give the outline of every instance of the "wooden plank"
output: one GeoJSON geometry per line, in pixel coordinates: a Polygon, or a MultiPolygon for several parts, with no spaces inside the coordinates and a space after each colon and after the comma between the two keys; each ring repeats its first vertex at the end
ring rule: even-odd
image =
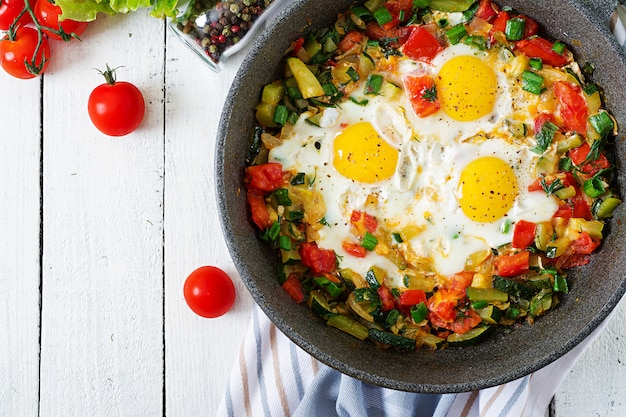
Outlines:
{"type": "Polygon", "coordinates": [[[40,226],[40,144],[41,140],[40,103],[41,79],[17,80],[0,70],[0,168],[0,353],[0,402],[3,416],[36,416],[38,409],[39,363],[39,346],[40,226]]]}
{"type": "Polygon", "coordinates": [[[626,299],[622,299],[613,316],[605,329],[583,354],[555,395],[554,404],[554,416],[587,416],[622,417],[626,408],[626,360],[624,356],[624,339],[626,339],[626,324],[623,319],[626,314],[626,299]]]}
{"type": "Polygon", "coordinates": [[[163,208],[163,101],[164,23],[140,13],[128,16],[99,16],[82,37],[84,41],[53,45],[53,58],[44,86],[43,235],[41,386],[41,417],[96,416],[161,416],[163,408],[163,208]],[[143,92],[147,107],[144,123],[136,132],[121,138],[106,137],[93,127],[87,115],[87,99],[92,89],[105,81],[93,68],[103,69],[107,63],[112,67],[120,67],[117,79],[134,82],[143,92]]]}
{"type": "MultiPolygon", "coordinates": [[[[214,73],[182,45],[172,33],[168,33],[166,69],[166,123],[165,242],[166,312],[166,415],[173,417],[181,417],[201,415],[212,416],[216,412],[250,318],[251,299],[233,266],[224,241],[217,212],[214,184],[214,147],[219,117],[234,71],[214,73]],[[184,281],[190,272],[203,265],[214,265],[222,268],[232,277],[237,289],[237,298],[233,309],[219,319],[204,319],[194,315],[186,305],[182,293],[184,281]]],[[[239,55],[227,64],[229,69],[237,68],[243,56],[239,55]]]]}

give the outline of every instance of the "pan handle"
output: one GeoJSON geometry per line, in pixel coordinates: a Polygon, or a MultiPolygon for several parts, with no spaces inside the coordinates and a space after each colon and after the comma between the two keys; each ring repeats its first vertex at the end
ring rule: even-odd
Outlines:
{"type": "Polygon", "coordinates": [[[611,16],[615,10],[618,2],[623,4],[625,0],[580,0],[581,4],[593,12],[598,14],[602,22],[604,22],[608,25],[611,16]]]}

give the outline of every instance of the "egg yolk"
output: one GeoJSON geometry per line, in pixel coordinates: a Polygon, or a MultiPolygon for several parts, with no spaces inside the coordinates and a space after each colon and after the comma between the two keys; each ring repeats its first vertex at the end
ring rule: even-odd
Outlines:
{"type": "Polygon", "coordinates": [[[350,126],[337,136],[334,142],[334,154],[333,163],[338,172],[349,179],[365,183],[373,183],[390,178],[394,174],[398,160],[398,151],[382,138],[369,122],[362,122],[350,126]]]}
{"type": "Polygon", "coordinates": [[[518,194],[518,187],[517,180],[512,168],[502,160],[496,157],[481,157],[468,164],[463,170],[460,177],[459,186],[461,191],[460,206],[467,217],[478,222],[492,222],[501,218],[511,209],[518,194]]]}
{"type": "Polygon", "coordinates": [[[494,106],[497,88],[497,80],[494,71],[479,58],[472,56],[458,56],[447,61],[442,67],[436,79],[436,84],[440,101],[446,114],[457,121],[473,121],[490,113],[494,106]]]}

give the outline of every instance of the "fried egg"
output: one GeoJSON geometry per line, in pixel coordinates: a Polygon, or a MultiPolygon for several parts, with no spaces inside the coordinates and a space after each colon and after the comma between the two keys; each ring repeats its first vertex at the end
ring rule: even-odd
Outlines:
{"type": "Polygon", "coordinates": [[[325,226],[319,232],[318,246],[336,251],[341,260],[341,266],[363,274],[373,265],[386,269],[388,278],[400,285],[403,272],[383,254],[372,251],[364,258],[349,256],[342,247],[342,242],[353,237],[349,218],[354,210],[364,211],[376,218],[380,227],[399,236],[411,229],[398,244],[406,259],[428,259],[435,273],[446,276],[462,271],[472,254],[511,243],[513,224],[521,219],[535,222],[548,221],[557,209],[557,202],[543,192],[528,192],[528,185],[536,178],[535,167],[539,156],[531,151],[532,141],[512,136],[507,125],[512,120],[531,122],[533,115],[529,108],[538,108],[535,102],[523,107],[515,104],[529,99],[508,73],[508,61],[497,53],[485,52],[460,44],[446,48],[430,62],[402,60],[392,73],[381,73],[388,80],[392,80],[401,87],[403,77],[409,74],[430,75],[434,80],[442,107],[435,114],[423,118],[414,113],[409,97],[399,88],[386,94],[367,96],[367,105],[360,105],[363,88],[355,90],[359,100],[346,100],[336,107],[325,109],[319,127],[306,122],[312,114],[305,111],[290,131],[283,131],[282,143],[270,150],[269,160],[282,163],[284,169],[307,174],[323,198],[326,209],[325,226]]]}

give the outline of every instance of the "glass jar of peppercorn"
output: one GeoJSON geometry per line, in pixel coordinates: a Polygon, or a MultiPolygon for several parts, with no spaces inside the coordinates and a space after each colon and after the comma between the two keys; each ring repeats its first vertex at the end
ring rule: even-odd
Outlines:
{"type": "Polygon", "coordinates": [[[285,0],[190,0],[180,15],[171,22],[170,26],[183,42],[212,69],[216,72],[220,70],[219,64],[229,56],[233,55],[252,39],[254,33],[264,22],[278,11],[281,2],[285,4],[285,0]]]}

